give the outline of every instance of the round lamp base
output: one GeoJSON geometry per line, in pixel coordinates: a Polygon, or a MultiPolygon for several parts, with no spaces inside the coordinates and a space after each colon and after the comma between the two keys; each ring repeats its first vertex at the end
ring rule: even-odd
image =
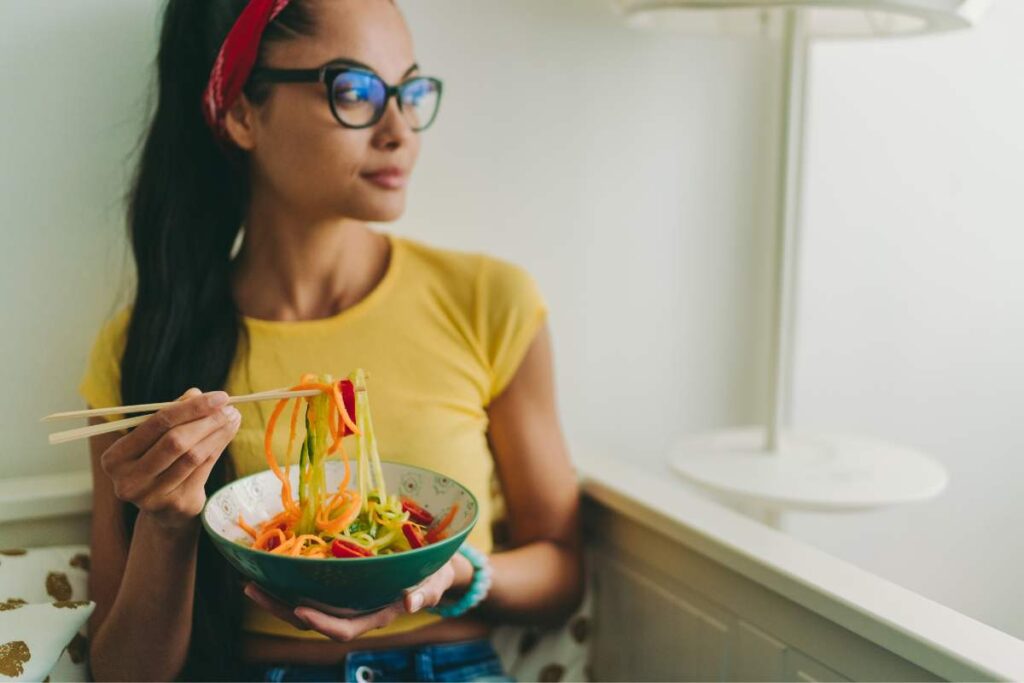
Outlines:
{"type": "Polygon", "coordinates": [[[670,464],[679,475],[717,495],[739,502],[753,503],[774,510],[843,511],[866,510],[931,498],[942,492],[949,480],[945,467],[934,459],[920,452],[884,442],[849,436],[784,432],[780,436],[778,449],[772,453],[764,450],[764,428],[756,427],[731,430],[682,439],[671,449],[670,464]]]}

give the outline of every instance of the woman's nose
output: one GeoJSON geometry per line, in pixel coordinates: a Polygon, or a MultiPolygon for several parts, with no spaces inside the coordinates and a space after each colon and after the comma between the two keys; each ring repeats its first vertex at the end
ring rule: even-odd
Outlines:
{"type": "Polygon", "coordinates": [[[375,132],[373,142],[375,146],[386,149],[392,149],[400,147],[414,133],[405,118],[399,106],[397,98],[391,98],[382,117],[375,127],[375,132]]]}

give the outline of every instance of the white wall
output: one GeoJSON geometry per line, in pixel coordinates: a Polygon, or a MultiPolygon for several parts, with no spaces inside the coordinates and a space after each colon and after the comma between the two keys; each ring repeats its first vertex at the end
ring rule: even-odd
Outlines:
{"type": "Polygon", "coordinates": [[[3,477],[88,467],[87,450],[82,442],[54,448],[46,444],[47,428],[37,422],[43,414],[82,405],[76,390],[89,345],[100,321],[113,310],[126,254],[120,198],[130,170],[124,164],[139,133],[146,95],[147,68],[154,54],[155,19],[151,2],[120,0],[62,2],[57,12],[50,3],[21,0],[0,2],[0,307],[0,388],[0,434],[4,435],[0,458],[3,477]]]}
{"type": "Polygon", "coordinates": [[[901,41],[817,45],[813,52],[804,247],[793,416],[798,426],[868,433],[916,447],[934,455],[950,469],[951,483],[945,495],[931,502],[872,514],[794,517],[788,527],[797,535],[920,592],[1024,638],[1024,597],[1018,588],[1024,557],[1021,502],[1024,491],[1024,358],[1024,41],[1024,2],[997,0],[978,30],[945,36],[901,41]]]}

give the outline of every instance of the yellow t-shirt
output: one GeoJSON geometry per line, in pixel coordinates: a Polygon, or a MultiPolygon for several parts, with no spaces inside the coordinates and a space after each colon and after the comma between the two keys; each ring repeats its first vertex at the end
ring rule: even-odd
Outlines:
{"type": "MultiPolygon", "coordinates": [[[[334,316],[320,320],[280,322],[244,318],[248,334],[248,354],[237,354],[224,389],[233,395],[290,386],[306,372],[343,377],[358,366],[367,370],[381,458],[424,467],[449,475],[470,488],[480,503],[480,518],[468,541],[486,553],[492,548],[491,524],[500,501],[492,492],[493,459],[486,438],[488,423],[486,407],[509,383],[546,316],[547,307],[531,276],[519,267],[491,257],[430,247],[388,234],[392,249],[387,272],[376,288],[362,301],[334,316]]],[[[105,325],[96,341],[79,391],[91,407],[120,405],[120,365],[129,313],[126,309],[105,325]]],[[[238,405],[243,422],[229,449],[238,477],[267,469],[262,440],[271,404],[251,403],[238,405]]],[[[312,631],[300,631],[250,603],[243,623],[246,631],[306,638],[323,637],[312,631]]],[[[403,617],[373,636],[412,630],[439,618],[423,612],[403,617]]],[[[276,432],[276,454],[286,451],[287,428],[276,432]]]]}

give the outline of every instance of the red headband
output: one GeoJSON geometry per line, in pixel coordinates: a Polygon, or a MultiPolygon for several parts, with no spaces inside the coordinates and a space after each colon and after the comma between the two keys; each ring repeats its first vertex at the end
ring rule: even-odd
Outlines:
{"type": "Polygon", "coordinates": [[[203,112],[207,124],[221,141],[227,138],[224,120],[227,112],[237,99],[255,64],[261,39],[266,26],[288,5],[290,0],[250,0],[227,35],[214,63],[202,100],[203,112]]]}

